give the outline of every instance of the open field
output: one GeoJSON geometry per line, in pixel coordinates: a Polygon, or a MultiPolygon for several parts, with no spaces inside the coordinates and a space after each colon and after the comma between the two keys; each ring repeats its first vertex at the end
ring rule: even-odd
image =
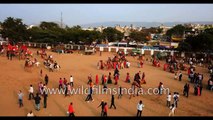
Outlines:
{"type": "MultiPolygon", "coordinates": [[[[96,66],[99,60],[106,60],[109,56],[113,57],[113,53],[104,52],[100,57],[98,52],[94,55],[81,55],[76,52],[72,54],[60,54],[49,52],[46,53],[51,54],[61,67],[60,71],[50,72],[44,68],[43,64],[39,67],[34,67],[30,70],[24,70],[24,60],[19,61],[16,57],[11,61],[4,56],[0,56],[0,94],[1,92],[0,105],[1,111],[0,116],[26,116],[29,110],[33,110],[33,113],[37,116],[67,116],[66,112],[69,104],[72,100],[76,116],[100,116],[101,108],[97,108],[103,98],[110,106],[111,96],[109,95],[93,95],[94,101],[88,103],[84,101],[87,95],[75,95],[67,97],[63,95],[49,95],[46,109],[43,108],[43,97],[41,101],[41,110],[36,112],[34,105],[34,100],[28,100],[28,91],[30,83],[34,86],[34,90],[38,90],[38,84],[40,81],[44,82],[44,76],[46,73],[49,77],[48,87],[53,88],[58,87],[59,78],[65,78],[69,81],[70,74],[74,76],[74,87],[83,86],[87,87],[87,78],[90,73],[92,74],[93,81],[95,81],[95,75],[98,74],[100,83],[102,73],[103,74],[108,75],[109,71],[113,74],[114,70],[98,70],[96,66]],[[24,107],[20,108],[19,109],[17,92],[22,89],[24,96],[24,107]],[[41,78],[39,73],[42,68],[43,72],[43,77],[41,78]]],[[[145,72],[146,76],[145,78],[147,83],[142,87],[146,89],[151,88],[158,87],[159,82],[163,83],[165,88],[169,88],[171,93],[176,91],[180,93],[180,100],[177,107],[175,116],[213,116],[213,96],[212,91],[206,90],[207,82],[210,77],[206,68],[198,67],[196,71],[204,74],[203,86],[202,96],[194,96],[193,91],[193,84],[190,83],[190,87],[189,98],[187,98],[182,95],[183,87],[188,82],[187,77],[187,71],[183,71],[183,79],[181,82],[173,79],[174,75],[168,72],[163,71],[163,61],[160,68],[153,67],[152,64],[146,61],[143,68],[137,68],[137,60],[129,56],[127,58],[131,63],[131,67],[120,70],[120,78],[117,86],[113,84],[107,87],[116,87],[120,85],[127,88],[131,87],[130,83],[125,83],[126,73],[129,72],[131,77],[132,82],[135,73],[139,71],[145,72]]],[[[128,95],[124,95],[121,99],[117,99],[117,94],[115,97],[115,104],[118,109],[109,109],[108,116],[136,116],[137,110],[136,106],[139,100],[143,100],[145,107],[143,111],[143,116],[168,116],[170,110],[166,105],[166,95],[143,95],[134,97],[130,100],[128,95]]],[[[32,49],[36,58],[42,63],[42,59],[36,55],[36,50],[32,49]]]]}

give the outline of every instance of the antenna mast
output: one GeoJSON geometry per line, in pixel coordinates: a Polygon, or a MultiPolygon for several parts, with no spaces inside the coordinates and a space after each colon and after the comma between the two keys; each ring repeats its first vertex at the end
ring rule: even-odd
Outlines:
{"type": "Polygon", "coordinates": [[[62,15],[62,11],[61,14],[61,29],[62,27],[62,21],[63,23],[62,15]]]}

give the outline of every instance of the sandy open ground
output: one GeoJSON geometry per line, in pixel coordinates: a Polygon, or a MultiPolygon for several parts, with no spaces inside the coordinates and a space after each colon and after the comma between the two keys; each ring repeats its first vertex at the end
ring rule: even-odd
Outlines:
{"type": "MultiPolygon", "coordinates": [[[[73,54],[60,54],[49,52],[47,54],[52,54],[54,59],[58,62],[61,67],[60,71],[50,72],[42,65],[39,67],[34,67],[30,70],[24,70],[24,60],[19,60],[15,57],[11,62],[4,56],[0,56],[0,91],[1,95],[0,102],[0,116],[25,116],[31,109],[36,116],[67,116],[66,112],[69,104],[72,100],[76,116],[100,116],[101,108],[97,108],[103,98],[110,106],[111,97],[109,94],[105,95],[93,95],[94,102],[85,102],[86,95],[75,95],[67,97],[63,95],[49,95],[46,109],[43,108],[43,97],[41,101],[41,110],[36,112],[34,105],[34,100],[28,100],[28,92],[29,86],[31,83],[36,91],[38,88],[38,84],[40,81],[44,82],[44,76],[41,80],[39,73],[41,68],[43,71],[43,75],[48,74],[49,78],[49,82],[48,87],[58,88],[59,77],[69,79],[70,75],[74,75],[74,87],[83,86],[87,87],[88,76],[91,72],[94,82],[97,73],[100,81],[102,73],[108,75],[108,71],[113,73],[113,70],[98,70],[96,66],[98,60],[107,60],[108,56],[113,56],[113,53],[104,52],[100,57],[99,53],[92,55],[81,55],[76,52],[73,54]],[[20,108],[19,109],[17,92],[22,89],[24,96],[24,107],[20,108]]],[[[150,62],[145,62],[144,68],[137,68],[137,60],[129,56],[127,58],[131,63],[131,67],[120,70],[121,76],[118,83],[120,86],[129,88],[130,84],[124,82],[127,72],[129,72],[132,80],[135,73],[139,71],[145,72],[147,84],[143,85],[143,88],[147,89],[151,87],[153,88],[158,86],[159,82],[163,82],[165,87],[170,89],[170,93],[176,91],[180,93],[180,99],[175,116],[213,116],[213,96],[212,91],[206,90],[207,82],[210,77],[206,68],[198,67],[196,71],[204,74],[204,76],[202,96],[194,96],[193,91],[193,84],[190,83],[190,89],[189,98],[187,98],[182,95],[183,87],[188,82],[187,77],[187,72],[183,70],[183,79],[181,82],[173,79],[174,75],[168,72],[163,71],[162,64],[160,68],[153,67],[150,62]]],[[[108,116],[136,116],[137,110],[136,106],[139,100],[143,100],[145,107],[143,111],[143,116],[168,116],[170,110],[166,105],[166,95],[142,95],[129,99],[129,95],[124,95],[122,99],[118,99],[116,94],[115,101],[116,109],[109,109],[108,116]]],[[[42,62],[41,58],[35,54],[34,55],[41,62],[42,62]]],[[[112,84],[107,87],[119,87],[112,84]]],[[[36,50],[31,49],[36,53],[36,50]]]]}

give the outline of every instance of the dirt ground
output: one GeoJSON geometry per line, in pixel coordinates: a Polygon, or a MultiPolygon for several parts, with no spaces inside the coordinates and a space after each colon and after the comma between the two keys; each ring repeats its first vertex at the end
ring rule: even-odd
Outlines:
{"type": "MultiPolygon", "coordinates": [[[[24,70],[24,60],[19,61],[17,57],[10,61],[4,56],[0,56],[0,94],[1,92],[0,105],[1,111],[0,116],[25,116],[31,109],[36,116],[67,116],[67,111],[69,103],[72,102],[74,107],[76,116],[100,116],[101,108],[97,108],[103,98],[110,106],[111,95],[93,95],[94,102],[85,103],[86,95],[75,95],[67,97],[63,95],[49,95],[46,109],[43,108],[43,97],[41,101],[41,111],[35,111],[34,100],[28,100],[28,91],[30,83],[34,86],[34,90],[38,90],[38,84],[40,81],[44,82],[44,76],[46,73],[49,77],[48,88],[57,88],[59,79],[60,77],[69,80],[70,75],[73,75],[74,79],[74,87],[83,86],[87,87],[88,76],[91,72],[94,82],[95,80],[95,75],[98,74],[100,84],[101,75],[104,74],[108,75],[109,72],[113,73],[113,70],[98,70],[96,66],[98,60],[107,60],[108,56],[113,56],[113,53],[104,52],[100,57],[98,52],[94,55],[83,55],[76,52],[72,54],[61,54],[53,53],[49,51],[48,54],[52,54],[54,59],[58,62],[61,67],[60,71],[50,72],[44,68],[43,64],[39,67],[33,67],[32,69],[24,70]],[[24,95],[23,102],[25,107],[19,108],[18,101],[18,96],[17,94],[19,90],[23,91],[24,95]],[[42,68],[43,72],[43,77],[41,78],[39,73],[42,68]]],[[[175,116],[213,116],[213,96],[212,92],[206,89],[207,83],[209,76],[207,69],[202,67],[197,67],[196,73],[197,72],[204,74],[204,76],[202,96],[194,96],[193,91],[193,84],[190,83],[189,99],[182,95],[184,84],[188,83],[187,76],[187,72],[183,71],[183,81],[174,80],[174,74],[163,71],[163,61],[160,68],[153,67],[150,62],[145,62],[144,68],[137,68],[137,60],[129,56],[127,58],[131,63],[131,67],[120,70],[121,75],[117,86],[116,84],[108,85],[108,87],[118,87],[119,84],[123,87],[130,88],[130,83],[124,83],[127,71],[129,72],[132,80],[133,80],[134,74],[139,71],[145,72],[147,84],[143,85],[143,88],[147,89],[151,87],[153,88],[158,86],[159,82],[163,83],[165,88],[169,88],[171,93],[176,91],[180,93],[180,100],[178,104],[178,108],[176,110],[175,116]]],[[[108,116],[136,116],[137,110],[137,104],[141,99],[145,106],[143,110],[143,116],[168,116],[170,110],[166,105],[166,95],[143,95],[134,97],[130,100],[128,95],[123,95],[122,99],[118,99],[116,94],[115,97],[115,104],[118,109],[109,109],[108,116]]],[[[32,49],[36,58],[42,63],[42,59],[36,55],[36,49],[32,49]]]]}

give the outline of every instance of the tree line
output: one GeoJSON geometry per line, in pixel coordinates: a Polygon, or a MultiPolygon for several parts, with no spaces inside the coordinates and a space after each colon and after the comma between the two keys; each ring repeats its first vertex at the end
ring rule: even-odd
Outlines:
{"type": "MultiPolygon", "coordinates": [[[[107,40],[109,42],[121,41],[125,37],[124,34],[113,27],[108,27],[101,32],[96,30],[97,28],[93,30],[83,30],[79,25],[71,27],[66,26],[65,28],[61,28],[57,23],[51,22],[44,22],[46,21],[41,22],[39,26],[35,26],[27,30],[27,25],[22,22],[22,19],[18,18],[9,17],[2,22],[0,22],[1,28],[0,33],[3,38],[7,38],[11,40],[16,43],[19,42],[23,42],[30,41],[28,42],[49,43],[53,44],[64,43],[70,43],[71,40],[72,43],[79,44],[83,43],[84,44],[90,44],[95,41],[95,42],[100,43],[107,40]]],[[[179,43],[177,50],[182,51],[190,52],[191,51],[200,51],[198,52],[204,51],[204,52],[213,50],[213,28],[209,28],[211,29],[206,29],[202,32],[195,36],[189,36],[183,41],[179,43]]],[[[151,27],[151,28],[139,30],[130,30],[129,37],[125,39],[129,41],[134,41],[143,43],[149,41],[150,39],[149,37],[152,32],[158,34],[162,33],[162,29],[158,28],[151,27]]],[[[168,30],[165,35],[170,41],[173,35],[178,36],[183,36],[185,31],[193,29],[189,27],[181,25],[177,25],[172,28],[168,30]]]]}

